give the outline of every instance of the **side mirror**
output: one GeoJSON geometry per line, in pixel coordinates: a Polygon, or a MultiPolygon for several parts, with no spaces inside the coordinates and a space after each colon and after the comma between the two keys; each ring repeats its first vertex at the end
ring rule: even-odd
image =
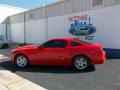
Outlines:
{"type": "Polygon", "coordinates": [[[43,45],[39,45],[39,48],[44,48],[44,46],[43,45]]]}
{"type": "Polygon", "coordinates": [[[37,48],[43,48],[42,45],[36,45],[37,48]]]}

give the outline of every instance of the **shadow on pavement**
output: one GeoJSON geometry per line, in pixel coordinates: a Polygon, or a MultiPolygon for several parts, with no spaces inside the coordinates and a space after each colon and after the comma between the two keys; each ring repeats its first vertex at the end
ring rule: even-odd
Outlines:
{"type": "Polygon", "coordinates": [[[30,66],[23,69],[18,68],[13,65],[10,64],[10,61],[4,61],[6,62],[1,62],[0,64],[0,68],[11,71],[11,72],[15,72],[19,71],[24,72],[33,72],[40,73],[38,72],[47,73],[53,73],[57,74],[72,73],[87,73],[95,71],[95,67],[93,67],[88,70],[82,71],[78,71],[74,69],[71,67],[64,67],[60,66],[62,67],[58,66],[60,67],[52,66],[30,66]]]}

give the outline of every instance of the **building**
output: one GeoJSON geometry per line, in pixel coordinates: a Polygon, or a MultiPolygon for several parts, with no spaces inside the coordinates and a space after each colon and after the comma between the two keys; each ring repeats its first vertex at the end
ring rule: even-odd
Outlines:
{"type": "Polygon", "coordinates": [[[10,6],[6,5],[0,4],[0,23],[4,23],[4,20],[9,16],[22,12],[28,10],[26,9],[25,9],[17,7],[10,6]]]}
{"type": "Polygon", "coordinates": [[[6,35],[10,33],[7,33],[7,29],[9,29],[7,26],[9,22],[8,16],[9,16],[22,12],[28,10],[26,9],[25,9],[17,7],[10,6],[6,5],[0,4],[0,36],[4,37],[3,36],[6,38],[8,36],[6,35]]]}
{"type": "Polygon", "coordinates": [[[117,52],[115,53],[114,53],[116,56],[120,56],[118,52],[119,49],[120,51],[120,44],[119,40],[120,36],[120,11],[119,13],[120,5],[120,0],[61,0],[61,1],[41,7],[36,8],[28,11],[17,14],[9,17],[9,25],[11,40],[12,42],[23,43],[32,44],[30,43],[40,44],[44,42],[49,39],[59,37],[76,37],[83,40],[90,42],[97,43],[101,43],[106,50],[110,52],[109,55],[113,55],[113,53],[113,52],[117,52]]]}

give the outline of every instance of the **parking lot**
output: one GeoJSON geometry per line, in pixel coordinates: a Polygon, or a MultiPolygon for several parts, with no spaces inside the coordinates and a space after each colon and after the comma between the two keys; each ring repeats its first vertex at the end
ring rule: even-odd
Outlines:
{"type": "Polygon", "coordinates": [[[10,62],[10,55],[11,49],[0,49],[0,70],[8,70],[16,74],[41,86],[49,90],[62,90],[60,89],[67,90],[120,90],[120,59],[107,59],[106,63],[102,65],[96,65],[94,69],[82,72],[75,71],[75,70],[70,67],[56,67],[48,66],[50,67],[42,66],[34,66],[28,67],[24,69],[18,69],[11,65],[10,62]]]}

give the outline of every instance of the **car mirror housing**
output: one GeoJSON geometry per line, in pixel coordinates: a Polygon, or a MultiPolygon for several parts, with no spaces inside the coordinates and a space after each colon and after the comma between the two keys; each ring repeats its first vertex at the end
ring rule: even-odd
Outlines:
{"type": "Polygon", "coordinates": [[[39,45],[39,48],[44,48],[44,46],[43,45],[39,45]]]}

